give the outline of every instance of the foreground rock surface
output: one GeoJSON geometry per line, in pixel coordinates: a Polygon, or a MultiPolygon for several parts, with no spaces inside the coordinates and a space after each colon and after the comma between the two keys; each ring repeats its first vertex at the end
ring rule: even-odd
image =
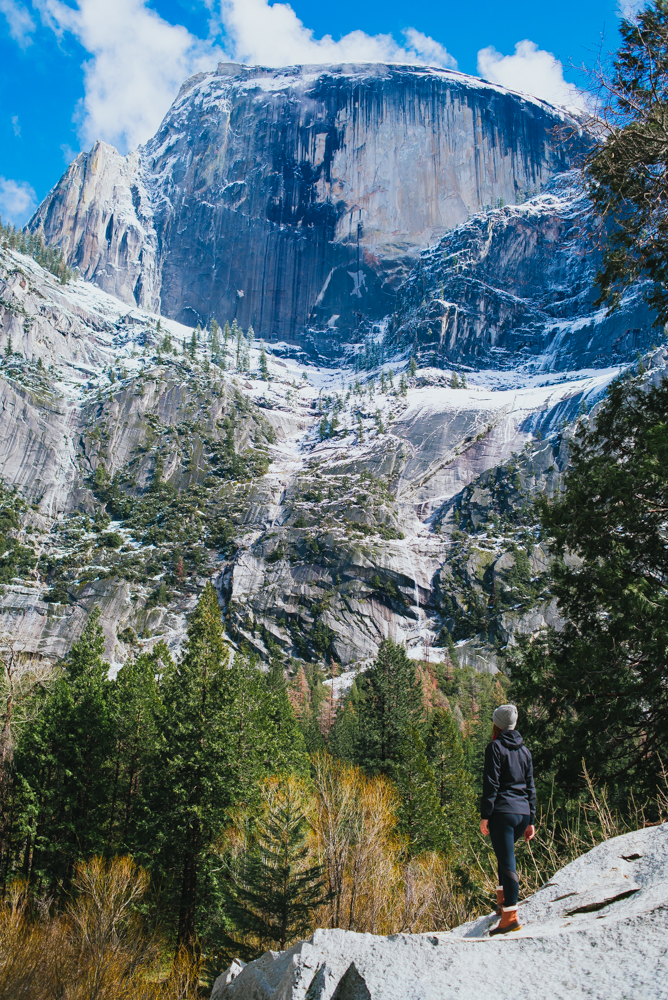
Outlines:
{"type": "Polygon", "coordinates": [[[608,840],[561,870],[542,888],[519,906],[523,930],[500,940],[487,936],[497,919],[491,914],[446,933],[381,937],[338,930],[317,930],[309,942],[301,942],[284,953],[270,952],[244,967],[237,962],[215,982],[211,1000],[417,1000],[468,1000],[499,992],[517,997],[548,998],[585,997],[653,1000],[668,997],[668,823],[608,840]]]}

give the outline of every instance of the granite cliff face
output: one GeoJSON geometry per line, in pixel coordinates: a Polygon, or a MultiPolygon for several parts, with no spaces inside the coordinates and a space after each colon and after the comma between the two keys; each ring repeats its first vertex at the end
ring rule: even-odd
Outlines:
{"type": "MultiPolygon", "coordinates": [[[[0,454],[0,508],[13,509],[19,527],[10,533],[11,550],[0,556],[0,630],[32,655],[52,661],[65,654],[95,604],[101,606],[109,659],[116,665],[162,638],[176,651],[184,636],[186,619],[207,577],[216,581],[230,639],[254,649],[263,660],[277,650],[288,658],[356,667],[373,655],[384,636],[404,642],[413,657],[444,659],[443,630],[456,642],[459,662],[493,671],[505,644],[555,618],[547,551],[527,518],[527,499],[533,492],[557,489],[568,463],[569,429],[581,411],[596,404],[618,368],[582,372],[469,371],[466,387],[449,372],[424,366],[407,378],[405,356],[384,362],[383,371],[360,376],[348,368],[316,366],[268,352],[268,380],[261,373],[258,347],[247,348],[248,364],[238,365],[233,342],[213,356],[206,331],[193,348],[191,329],[126,304],[79,279],[64,286],[30,259],[0,248],[0,454]]],[[[652,379],[666,372],[668,353],[663,347],[645,359],[652,379]]]]}
{"type": "Polygon", "coordinates": [[[597,304],[598,291],[595,279],[601,258],[593,213],[577,171],[556,175],[543,192],[520,205],[502,207],[482,213],[456,228],[423,253],[399,291],[391,326],[394,341],[433,358],[433,364],[516,369],[523,366],[534,371],[561,371],[600,367],[627,362],[658,338],[653,326],[653,317],[638,290],[628,294],[613,314],[597,304]]]}
{"type": "MultiPolygon", "coordinates": [[[[19,637],[27,653],[53,660],[65,653],[95,603],[102,607],[108,657],[117,664],[161,638],[178,650],[189,614],[207,577],[216,581],[230,639],[256,653],[354,669],[369,659],[385,636],[404,643],[412,656],[433,661],[451,656],[480,670],[496,670],[508,642],[559,618],[550,591],[549,555],[526,502],[535,492],[558,490],[567,467],[572,424],[600,400],[611,380],[659,337],[637,290],[610,316],[596,306],[594,220],[569,157],[578,153],[554,132],[564,115],[545,104],[449,71],[397,66],[298,67],[280,71],[221,64],[216,72],[187,80],[154,139],[126,158],[102,143],[76,159],[30,223],[61,245],[82,276],[63,287],[31,259],[0,248],[0,500],[18,525],[0,562],[0,631],[19,637]],[[236,319],[269,345],[262,371],[257,339],[215,345],[208,320],[236,319]]],[[[644,356],[652,379],[668,370],[668,351],[661,347],[644,356]]]]}
{"type": "Polygon", "coordinates": [[[296,343],[334,357],[370,321],[379,321],[392,311],[395,293],[419,251],[488,206],[520,202],[542,190],[552,177],[569,166],[574,147],[554,133],[565,117],[550,106],[452,71],[385,65],[304,66],[278,70],[221,63],[216,72],[188,79],[153,140],[125,158],[102,142],[76,159],[30,222],[63,248],[85,277],[120,298],[190,324],[236,318],[267,340],[296,343]]]}

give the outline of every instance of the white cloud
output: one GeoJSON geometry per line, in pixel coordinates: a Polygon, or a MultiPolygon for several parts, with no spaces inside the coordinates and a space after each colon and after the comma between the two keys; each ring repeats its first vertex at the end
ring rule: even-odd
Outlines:
{"type": "Polygon", "coordinates": [[[617,6],[620,16],[626,19],[631,19],[635,17],[646,4],[646,0],[618,0],[617,6]]]}
{"type": "Polygon", "coordinates": [[[60,147],[63,157],[65,164],[68,165],[76,158],[77,152],[67,143],[62,143],[60,147]]]}
{"type": "Polygon", "coordinates": [[[540,49],[530,39],[517,42],[514,55],[503,55],[492,47],[484,48],[478,52],[478,71],[483,78],[513,90],[528,94],[556,105],[576,110],[585,110],[585,101],[578,88],[564,80],[562,63],[551,53],[540,49]]]}
{"type": "MultiPolygon", "coordinates": [[[[381,61],[408,62],[453,67],[457,64],[442,45],[415,29],[407,28],[403,47],[389,35],[369,35],[356,29],[337,41],[328,35],[317,39],[286,3],[269,4],[267,0],[204,0],[210,12],[210,37],[206,41],[193,36],[184,26],[169,23],[147,6],[148,0],[78,0],[71,6],[61,0],[32,0],[43,21],[60,38],[70,32],[92,57],[83,65],[85,93],[76,114],[82,146],[89,146],[98,138],[115,144],[123,153],[152,137],[183,81],[193,73],[214,69],[218,61],[229,59],[272,66],[349,61],[381,61]],[[216,41],[216,35],[224,34],[226,53],[216,41]]],[[[16,0],[0,0],[0,4],[12,3],[16,0]]]]}
{"type": "Polygon", "coordinates": [[[415,53],[419,62],[423,62],[429,65],[457,69],[457,61],[443,46],[432,38],[412,28],[406,28],[403,33],[409,45],[409,53],[415,53]]]}
{"type": "Polygon", "coordinates": [[[399,45],[390,34],[369,35],[360,30],[353,31],[335,41],[330,34],[315,39],[313,30],[306,27],[287,3],[269,4],[268,0],[221,0],[221,16],[232,57],[237,61],[268,66],[279,66],[303,63],[372,62],[407,62],[455,67],[457,63],[441,44],[412,28],[405,30],[406,46],[399,45]]]}
{"type": "Polygon", "coordinates": [[[15,137],[21,137],[21,127],[18,115],[12,115],[11,120],[12,126],[15,137]]]}
{"type": "Polygon", "coordinates": [[[122,151],[133,149],[154,134],[182,82],[193,73],[214,68],[225,53],[213,43],[195,38],[184,26],[170,24],[145,5],[145,0],[78,0],[74,8],[58,0],[37,0],[44,23],[48,25],[60,36],[69,31],[92,56],[84,65],[85,95],[76,113],[82,144],[88,146],[98,138],[114,144],[122,151]]]}
{"type": "Polygon", "coordinates": [[[35,28],[35,24],[27,8],[17,0],[0,0],[0,12],[5,18],[8,24],[11,37],[22,47],[29,45],[33,40],[29,37],[35,28]]]}
{"type": "Polygon", "coordinates": [[[0,214],[5,222],[9,221],[18,226],[23,226],[34,212],[37,203],[35,191],[27,182],[11,180],[0,176],[0,214]]]}

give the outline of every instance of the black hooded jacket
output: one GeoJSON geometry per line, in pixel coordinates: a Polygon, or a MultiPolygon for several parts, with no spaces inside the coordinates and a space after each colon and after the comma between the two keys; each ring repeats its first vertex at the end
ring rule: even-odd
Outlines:
{"type": "Polygon", "coordinates": [[[508,730],[503,732],[487,746],[485,753],[481,807],[481,818],[489,819],[493,812],[512,813],[520,815],[529,815],[531,824],[535,823],[536,794],[533,776],[533,770],[531,753],[524,744],[521,735],[515,730],[508,730]]]}

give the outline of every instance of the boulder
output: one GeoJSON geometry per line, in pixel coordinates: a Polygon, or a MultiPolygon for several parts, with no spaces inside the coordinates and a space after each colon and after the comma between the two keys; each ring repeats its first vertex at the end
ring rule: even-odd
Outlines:
{"type": "Polygon", "coordinates": [[[269,952],[245,966],[228,969],[215,983],[210,1000],[374,1000],[476,1000],[492,993],[534,1000],[585,997],[609,1000],[651,1000],[668,997],[668,823],[607,840],[560,871],[544,886],[520,905],[521,930],[501,939],[488,936],[497,919],[492,913],[448,932],[383,937],[340,930],[317,930],[309,941],[301,941],[286,952],[269,952]]]}

